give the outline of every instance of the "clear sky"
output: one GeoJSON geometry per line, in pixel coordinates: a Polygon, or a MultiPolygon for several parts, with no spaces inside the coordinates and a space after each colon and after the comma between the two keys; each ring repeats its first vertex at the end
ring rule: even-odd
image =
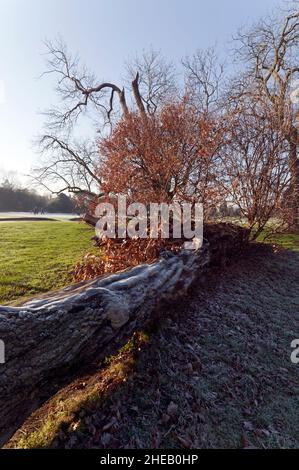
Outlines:
{"type": "Polygon", "coordinates": [[[249,23],[268,12],[277,4],[276,0],[77,0],[0,0],[0,171],[17,171],[20,175],[28,173],[38,157],[32,146],[32,141],[40,132],[43,120],[40,111],[56,103],[52,80],[48,78],[38,78],[45,69],[44,39],[55,39],[58,35],[62,36],[71,51],[79,54],[88,67],[97,73],[99,80],[103,79],[122,83],[121,78],[124,72],[124,64],[127,60],[151,46],[159,50],[168,58],[178,63],[183,56],[190,54],[198,48],[205,48],[217,44],[225,55],[228,42],[239,26],[249,23]]]}

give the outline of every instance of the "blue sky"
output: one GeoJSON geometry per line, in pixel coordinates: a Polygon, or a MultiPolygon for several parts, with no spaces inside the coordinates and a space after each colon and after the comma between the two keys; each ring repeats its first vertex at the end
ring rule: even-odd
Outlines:
{"type": "Polygon", "coordinates": [[[17,171],[20,175],[29,173],[38,157],[32,146],[32,141],[41,130],[43,118],[38,112],[57,102],[53,88],[53,81],[49,78],[38,78],[45,69],[44,40],[62,36],[71,51],[79,54],[88,67],[96,73],[100,80],[109,80],[122,84],[122,77],[124,73],[124,63],[137,54],[150,47],[161,50],[164,55],[175,63],[179,63],[181,58],[199,48],[205,48],[217,44],[223,56],[227,54],[227,45],[239,26],[247,24],[268,12],[278,3],[273,0],[112,0],[38,0],[0,0],[0,171],[17,171]]]}

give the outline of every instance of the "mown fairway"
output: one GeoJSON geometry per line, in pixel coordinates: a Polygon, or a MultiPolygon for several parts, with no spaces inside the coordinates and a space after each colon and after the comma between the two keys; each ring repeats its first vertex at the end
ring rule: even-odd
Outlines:
{"type": "Polygon", "coordinates": [[[76,262],[92,247],[90,239],[94,233],[92,229],[83,224],[75,222],[0,222],[0,304],[8,303],[64,286],[71,282],[72,278],[71,272],[76,262]]]}

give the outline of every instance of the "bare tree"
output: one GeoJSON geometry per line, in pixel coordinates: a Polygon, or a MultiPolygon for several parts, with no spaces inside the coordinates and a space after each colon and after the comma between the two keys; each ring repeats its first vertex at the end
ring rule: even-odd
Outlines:
{"type": "Polygon", "coordinates": [[[254,239],[262,232],[270,218],[277,214],[282,205],[285,191],[289,184],[290,178],[288,164],[287,143],[277,124],[276,115],[269,104],[258,94],[253,100],[254,92],[251,96],[245,95],[241,98],[229,101],[227,112],[227,139],[221,154],[221,158],[223,170],[221,179],[219,181],[226,191],[229,199],[234,205],[238,207],[241,214],[247,221],[254,239]]]}
{"type": "Polygon", "coordinates": [[[139,79],[139,88],[142,101],[148,113],[151,114],[155,113],[159,107],[169,101],[173,96],[177,94],[176,81],[176,76],[174,66],[171,62],[166,61],[159,51],[155,51],[152,47],[149,51],[144,51],[140,57],[137,57],[127,64],[127,70],[129,82],[134,81],[137,71],[139,79]]]}
{"type": "Polygon", "coordinates": [[[291,87],[295,79],[299,77],[299,13],[298,8],[293,8],[284,18],[271,16],[261,20],[248,31],[239,31],[237,38],[239,45],[237,51],[240,58],[248,64],[247,72],[251,79],[256,82],[259,93],[267,99],[271,107],[281,131],[288,144],[289,160],[289,170],[291,175],[290,188],[292,211],[292,219],[291,224],[294,229],[299,229],[299,167],[298,150],[299,138],[297,122],[291,100],[291,87]]]}
{"type": "Polygon", "coordinates": [[[220,107],[220,99],[223,88],[224,75],[225,69],[224,65],[219,59],[214,48],[210,48],[205,50],[198,49],[193,55],[182,60],[182,63],[185,70],[185,80],[186,92],[194,102],[195,106],[206,113],[214,111],[220,107]]]}
{"type": "MultiPolygon", "coordinates": [[[[97,131],[106,134],[113,125],[120,117],[128,115],[130,110],[127,100],[125,87],[121,87],[108,81],[99,81],[81,65],[78,57],[73,57],[68,51],[66,45],[60,40],[54,42],[48,41],[46,45],[48,53],[47,68],[44,74],[54,74],[57,80],[56,91],[60,99],[60,103],[46,112],[46,131],[39,141],[40,148],[43,155],[43,163],[34,170],[34,178],[37,183],[46,187],[52,192],[58,193],[65,191],[81,194],[85,193],[91,195],[100,191],[101,181],[97,175],[95,157],[98,152],[96,138],[88,145],[84,142],[78,143],[74,137],[74,127],[80,116],[89,116],[95,124],[97,131]]],[[[152,52],[144,53],[141,59],[136,59],[130,68],[131,72],[130,90],[132,95],[131,103],[135,104],[138,111],[145,117],[154,113],[159,105],[167,100],[174,89],[174,75],[172,65],[166,63],[158,53],[152,52]]]]}
{"type": "Polygon", "coordinates": [[[92,111],[96,111],[98,122],[104,115],[109,121],[113,108],[116,95],[123,114],[128,113],[128,108],[126,100],[124,88],[120,88],[116,84],[104,81],[99,83],[93,74],[87,71],[86,66],[80,66],[80,62],[78,57],[74,57],[69,53],[65,44],[61,39],[53,42],[49,41],[45,43],[47,50],[47,69],[43,75],[50,74],[55,76],[57,80],[56,91],[61,100],[60,105],[49,110],[45,114],[48,118],[47,126],[54,130],[65,130],[66,127],[73,126],[80,115],[88,110],[92,111]]]}
{"type": "Polygon", "coordinates": [[[98,152],[95,144],[87,142],[78,142],[74,141],[71,145],[68,141],[56,136],[47,134],[41,138],[39,143],[41,151],[41,162],[38,168],[33,171],[33,177],[37,183],[53,193],[58,194],[67,191],[71,193],[93,197],[98,194],[101,181],[97,174],[97,168],[98,152]]]}

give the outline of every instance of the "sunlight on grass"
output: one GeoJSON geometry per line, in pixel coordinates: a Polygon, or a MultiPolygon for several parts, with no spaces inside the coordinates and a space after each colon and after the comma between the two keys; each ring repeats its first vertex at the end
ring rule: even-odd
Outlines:
{"type": "Polygon", "coordinates": [[[258,237],[257,241],[270,244],[277,245],[282,248],[294,251],[299,251],[299,234],[284,233],[276,234],[271,235],[265,239],[264,238],[267,234],[266,230],[258,237]]]}
{"type": "Polygon", "coordinates": [[[59,222],[1,222],[0,227],[0,303],[8,303],[51,290],[63,287],[72,281],[72,270],[76,262],[80,260],[85,253],[92,250],[91,238],[94,234],[92,229],[81,223],[57,221],[59,222]]]}
{"type": "Polygon", "coordinates": [[[105,404],[105,400],[109,400],[111,394],[114,389],[115,392],[125,384],[129,376],[133,373],[137,358],[141,350],[149,341],[149,335],[145,332],[141,331],[135,333],[132,337],[123,347],[119,349],[118,353],[105,361],[105,366],[92,376],[86,378],[77,382],[75,386],[67,387],[59,393],[50,401],[45,413],[37,418],[33,425],[27,427],[26,423],[16,434],[8,444],[8,448],[28,449],[39,448],[47,448],[52,446],[62,429],[64,434],[71,435],[77,433],[85,433],[86,422],[80,416],[91,414],[96,411],[98,407],[105,404]]]}

